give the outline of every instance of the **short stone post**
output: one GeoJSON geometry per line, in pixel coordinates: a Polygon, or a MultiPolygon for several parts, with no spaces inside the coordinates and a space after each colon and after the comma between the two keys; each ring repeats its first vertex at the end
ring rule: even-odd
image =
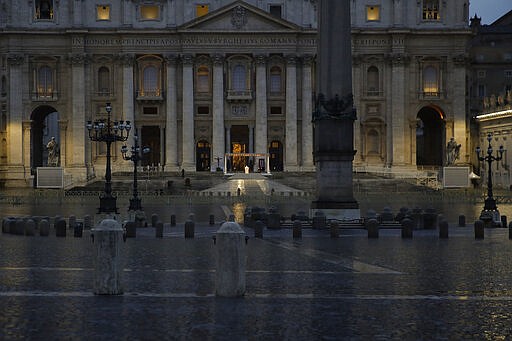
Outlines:
{"type": "Polygon", "coordinates": [[[215,225],[215,216],[212,214],[210,214],[209,217],[209,224],[210,226],[215,225]]]}
{"type": "MultiPolygon", "coordinates": [[[[447,239],[449,236],[449,225],[447,221],[445,220],[443,220],[439,222],[439,238],[442,239],[447,239]]],[[[460,216],[459,218],[459,224],[460,222],[460,216]]]]}
{"type": "Polygon", "coordinates": [[[10,222],[12,218],[3,218],[2,223],[2,233],[10,233],[10,222]]]}
{"type": "Polygon", "coordinates": [[[57,237],[66,237],[66,222],[64,219],[60,218],[59,219],[59,220],[54,223],[56,231],[55,232],[57,237]]]}
{"type": "Polygon", "coordinates": [[[195,223],[193,221],[189,220],[188,219],[185,223],[184,230],[184,234],[185,238],[194,238],[195,223]]]}
{"type": "Polygon", "coordinates": [[[16,232],[17,218],[13,218],[9,221],[8,226],[8,230],[10,234],[16,234],[16,232]]]}
{"type": "Polygon", "coordinates": [[[119,295],[123,294],[122,282],[123,262],[121,251],[121,243],[124,231],[120,224],[115,219],[103,219],[99,225],[91,230],[91,235],[94,246],[94,294],[99,295],[119,295]]]}
{"type": "Polygon", "coordinates": [[[83,234],[83,227],[84,225],[82,221],[75,221],[73,230],[74,232],[74,237],[78,238],[82,238],[83,234]]]}
{"type": "Polygon", "coordinates": [[[501,215],[501,227],[506,228],[507,228],[507,216],[505,215],[501,215]]]}
{"type": "Polygon", "coordinates": [[[367,221],[365,225],[366,228],[368,233],[368,238],[379,238],[379,223],[377,219],[373,218],[367,221]]]}
{"type": "Polygon", "coordinates": [[[512,222],[511,221],[508,227],[509,229],[509,240],[512,240],[512,222]]]}
{"type": "Polygon", "coordinates": [[[281,226],[281,217],[276,208],[274,207],[270,207],[267,216],[267,228],[272,229],[279,229],[281,226]]]}
{"type": "Polygon", "coordinates": [[[196,222],[195,215],[194,213],[189,213],[188,220],[194,222],[194,223],[196,222]]]}
{"type": "Polygon", "coordinates": [[[338,222],[334,221],[331,221],[330,224],[330,238],[332,238],[334,239],[339,237],[339,226],[338,222]]]}
{"type": "MultiPolygon", "coordinates": [[[[25,231],[25,221],[21,218],[17,218],[16,220],[14,232],[15,235],[24,235],[25,231]]],[[[13,233],[12,231],[11,229],[11,233],[13,233]]]]}
{"type": "Polygon", "coordinates": [[[56,215],[55,217],[54,215],[53,224],[55,230],[57,227],[57,222],[61,220],[63,218],[59,215],[56,215]]]}
{"type": "Polygon", "coordinates": [[[84,229],[86,230],[90,230],[92,227],[92,219],[90,215],[85,215],[83,219],[84,223],[84,229]]]}
{"type": "Polygon", "coordinates": [[[172,213],[171,218],[170,226],[176,226],[176,216],[177,215],[173,214],[172,213]]]}
{"type": "Polygon", "coordinates": [[[327,227],[327,219],[325,215],[322,211],[316,211],[313,217],[312,224],[312,228],[315,229],[323,229],[327,227]]]}
{"type": "Polygon", "coordinates": [[[466,225],[466,221],[465,216],[461,214],[460,216],[459,214],[458,222],[458,226],[461,227],[465,227],[466,225]]]}
{"type": "Polygon", "coordinates": [[[405,218],[401,221],[402,226],[402,230],[401,232],[402,238],[413,238],[413,222],[411,219],[405,218]]]}
{"type": "Polygon", "coordinates": [[[39,224],[39,228],[40,236],[46,237],[49,236],[50,230],[50,226],[48,220],[44,219],[42,219],[39,224]]]}
{"type": "Polygon", "coordinates": [[[239,297],[245,295],[246,285],[246,248],[247,238],[243,230],[237,222],[224,222],[214,237],[216,253],[216,270],[215,274],[216,278],[216,296],[227,297],[239,297]]]}
{"type": "Polygon", "coordinates": [[[26,236],[34,236],[35,234],[35,224],[34,220],[30,219],[28,219],[25,223],[25,231],[24,231],[26,236]]]}
{"type": "Polygon", "coordinates": [[[424,228],[427,229],[434,229],[436,228],[437,216],[436,210],[432,208],[427,208],[425,211],[423,220],[424,222],[424,228]]]}
{"type": "Polygon", "coordinates": [[[152,227],[156,227],[156,223],[157,223],[159,219],[157,214],[153,213],[151,216],[151,225],[152,227]]]}
{"type": "Polygon", "coordinates": [[[127,221],[124,226],[126,230],[126,237],[129,238],[136,238],[137,225],[136,223],[132,221],[127,221]]]}
{"type": "Polygon", "coordinates": [[[76,216],[74,215],[70,215],[68,219],[69,229],[73,229],[74,231],[76,224],[76,216]]]}
{"type": "Polygon", "coordinates": [[[155,231],[155,237],[158,238],[163,238],[163,223],[160,221],[159,220],[156,224],[155,231]]]}
{"type": "Polygon", "coordinates": [[[474,224],[474,231],[475,239],[484,239],[484,222],[481,220],[477,220],[474,224]]]}
{"type": "Polygon", "coordinates": [[[255,222],[254,231],[254,237],[257,238],[263,238],[263,233],[264,225],[262,221],[259,220],[255,222]]]}
{"type": "Polygon", "coordinates": [[[302,237],[302,222],[299,220],[295,220],[293,223],[293,238],[296,239],[301,239],[302,237]]]}

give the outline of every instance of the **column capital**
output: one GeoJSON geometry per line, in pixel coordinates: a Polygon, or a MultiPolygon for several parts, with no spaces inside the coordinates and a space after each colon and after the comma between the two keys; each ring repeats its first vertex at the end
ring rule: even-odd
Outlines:
{"type": "Polygon", "coordinates": [[[7,60],[10,66],[18,66],[23,64],[25,58],[24,55],[20,54],[10,54],[7,56],[7,60]]]}
{"type": "Polygon", "coordinates": [[[181,57],[181,61],[183,65],[192,66],[193,66],[194,62],[194,56],[191,54],[183,54],[181,57]]]}
{"type": "Polygon", "coordinates": [[[23,130],[28,130],[30,129],[32,124],[32,120],[23,120],[22,123],[23,130]]]}
{"type": "Polygon", "coordinates": [[[68,120],[58,120],[58,125],[60,130],[66,130],[68,125],[68,120]]]}
{"type": "Polygon", "coordinates": [[[255,61],[256,65],[266,65],[267,59],[268,59],[267,55],[263,54],[257,54],[259,55],[255,55],[255,61]]]}
{"type": "Polygon", "coordinates": [[[125,53],[123,54],[119,54],[118,57],[118,61],[124,66],[131,66],[133,65],[135,61],[135,57],[134,54],[125,53]]]}
{"type": "Polygon", "coordinates": [[[297,56],[294,54],[290,54],[285,56],[287,64],[288,65],[296,65],[297,61],[297,56]]]}
{"type": "Polygon", "coordinates": [[[395,66],[400,66],[408,64],[410,60],[410,56],[408,54],[404,53],[392,53],[388,55],[387,58],[390,63],[395,66]]]}
{"type": "Polygon", "coordinates": [[[225,58],[225,56],[221,54],[214,54],[211,59],[212,59],[213,63],[213,65],[218,66],[222,66],[224,62],[225,58]]]}
{"type": "Polygon", "coordinates": [[[70,53],[68,56],[68,61],[71,65],[75,66],[87,64],[89,58],[88,58],[87,54],[81,53],[70,53]]]}
{"type": "Polygon", "coordinates": [[[174,54],[166,54],[165,56],[164,54],[164,59],[167,64],[167,66],[176,66],[179,60],[179,56],[174,54]]]}
{"type": "Polygon", "coordinates": [[[452,58],[454,65],[459,66],[465,66],[469,64],[469,58],[467,54],[459,54],[455,56],[452,58]]]}
{"type": "Polygon", "coordinates": [[[311,67],[313,63],[314,59],[314,56],[310,54],[306,54],[302,56],[302,62],[304,66],[308,66],[311,67]]]}

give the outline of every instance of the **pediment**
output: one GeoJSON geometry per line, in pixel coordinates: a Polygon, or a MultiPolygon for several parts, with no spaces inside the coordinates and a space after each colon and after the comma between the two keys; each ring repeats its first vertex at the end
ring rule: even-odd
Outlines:
{"type": "Polygon", "coordinates": [[[199,18],[197,18],[183,25],[178,29],[181,31],[205,31],[210,32],[215,31],[219,32],[224,31],[256,32],[299,31],[303,28],[299,26],[280,18],[275,17],[266,12],[243,1],[236,1],[228,5],[199,18]]]}

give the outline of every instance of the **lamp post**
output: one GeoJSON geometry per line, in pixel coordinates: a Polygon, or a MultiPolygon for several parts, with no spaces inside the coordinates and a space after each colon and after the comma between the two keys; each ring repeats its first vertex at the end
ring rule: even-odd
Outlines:
{"type": "Polygon", "coordinates": [[[150,148],[146,147],[140,148],[138,142],[138,136],[135,132],[134,139],[134,144],[131,148],[129,156],[128,153],[128,147],[125,145],[122,146],[121,150],[124,160],[128,160],[132,161],[134,165],[133,178],[133,198],[130,198],[129,211],[138,211],[142,210],[141,200],[138,196],[138,192],[137,171],[138,164],[144,154],[150,153],[150,148]]]}
{"type": "Polygon", "coordinates": [[[100,206],[97,213],[113,213],[117,214],[118,210],[116,206],[116,197],[112,195],[111,172],[111,143],[118,141],[126,141],[128,137],[131,128],[130,121],[111,121],[111,114],[112,108],[110,103],[106,103],[107,120],[103,119],[95,120],[94,122],[90,121],[86,124],[90,140],[98,142],[105,142],[107,146],[106,163],[105,182],[104,193],[100,197],[100,206]]]}
{"type": "Polygon", "coordinates": [[[491,145],[492,135],[489,133],[487,137],[488,142],[487,155],[484,155],[479,147],[476,148],[477,157],[480,162],[484,161],[488,163],[487,197],[485,200],[484,207],[480,219],[485,220],[489,220],[489,217],[495,221],[499,221],[499,212],[498,212],[495,199],[493,198],[492,169],[492,162],[502,160],[504,150],[503,146],[500,146],[495,156],[493,156],[493,149],[491,145]]]}

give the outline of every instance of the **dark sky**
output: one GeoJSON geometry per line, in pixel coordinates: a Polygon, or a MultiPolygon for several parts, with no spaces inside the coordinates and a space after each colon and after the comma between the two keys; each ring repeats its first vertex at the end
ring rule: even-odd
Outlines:
{"type": "Polygon", "coordinates": [[[482,17],[482,24],[490,24],[500,17],[505,14],[512,9],[512,0],[470,0],[470,17],[473,17],[476,13],[478,17],[482,17]]]}

